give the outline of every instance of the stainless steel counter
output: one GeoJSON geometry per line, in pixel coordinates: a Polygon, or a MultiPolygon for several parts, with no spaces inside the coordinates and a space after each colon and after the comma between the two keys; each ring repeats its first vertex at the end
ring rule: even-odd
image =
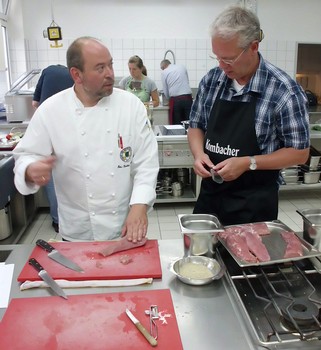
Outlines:
{"type": "MultiPolygon", "coordinates": [[[[226,349],[249,350],[254,348],[249,345],[242,327],[230,301],[222,280],[216,281],[206,286],[192,286],[186,285],[179,281],[169,270],[170,263],[183,255],[183,243],[181,239],[175,240],[165,240],[159,241],[160,252],[163,276],[162,280],[155,280],[151,285],[145,286],[123,287],[115,288],[65,289],[66,294],[70,295],[75,294],[82,294],[105,293],[123,291],[132,291],[169,288],[171,292],[183,346],[185,350],[194,350],[200,348],[203,350],[216,349],[226,349]]],[[[8,245],[6,246],[0,246],[0,252],[6,250],[13,250],[5,262],[15,264],[11,293],[10,298],[34,297],[47,296],[49,292],[45,289],[33,289],[20,292],[17,277],[28,258],[34,246],[32,245],[8,245]]],[[[6,309],[0,309],[0,320],[3,316],[6,309]]]]}

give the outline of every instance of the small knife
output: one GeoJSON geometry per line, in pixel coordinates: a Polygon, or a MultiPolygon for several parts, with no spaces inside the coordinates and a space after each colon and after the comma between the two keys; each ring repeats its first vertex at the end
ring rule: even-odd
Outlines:
{"type": "Polygon", "coordinates": [[[48,256],[50,258],[64,266],[78,272],[84,272],[82,268],[75,263],[64,256],[48,243],[41,239],[36,240],[36,245],[40,247],[49,253],[48,256]]]}
{"type": "Polygon", "coordinates": [[[157,341],[145,328],[139,321],[132,313],[129,309],[126,309],[126,313],[127,315],[134,324],[136,327],[142,334],[150,344],[150,345],[154,347],[157,346],[157,341]]]}
{"type": "Polygon", "coordinates": [[[55,294],[64,298],[67,299],[67,297],[63,290],[62,289],[50,276],[47,272],[39,263],[36,259],[32,258],[30,259],[29,260],[29,264],[33,266],[38,272],[39,277],[45,282],[47,283],[49,287],[53,290],[55,294]]]}

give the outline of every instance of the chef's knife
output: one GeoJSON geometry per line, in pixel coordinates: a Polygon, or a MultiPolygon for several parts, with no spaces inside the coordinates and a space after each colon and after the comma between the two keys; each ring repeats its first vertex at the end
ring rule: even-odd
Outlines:
{"type": "Polygon", "coordinates": [[[63,297],[63,298],[67,299],[67,297],[63,290],[62,289],[50,276],[47,272],[39,263],[36,259],[32,258],[30,259],[29,260],[29,264],[33,266],[38,272],[39,277],[45,282],[46,282],[49,287],[59,296],[63,297]]]}
{"type": "Polygon", "coordinates": [[[155,346],[157,346],[157,341],[144,327],[139,321],[132,313],[129,309],[126,309],[126,313],[127,315],[134,324],[136,327],[142,334],[150,344],[151,345],[154,347],[155,346]]]}
{"type": "Polygon", "coordinates": [[[74,270],[78,272],[83,272],[83,269],[75,263],[64,256],[48,243],[41,239],[36,240],[36,245],[40,247],[49,253],[48,256],[50,258],[57,262],[66,267],[74,270]]]}

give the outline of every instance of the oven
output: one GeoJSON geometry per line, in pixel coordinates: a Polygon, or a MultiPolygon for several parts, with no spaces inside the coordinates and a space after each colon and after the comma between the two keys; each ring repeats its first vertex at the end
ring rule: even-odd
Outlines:
{"type": "Polygon", "coordinates": [[[216,259],[227,268],[224,279],[224,283],[234,308],[252,348],[257,349],[285,349],[289,350],[302,349],[306,350],[321,349],[321,274],[319,268],[313,265],[321,264],[320,258],[306,258],[301,260],[257,266],[240,267],[223,245],[217,247],[216,259]]]}

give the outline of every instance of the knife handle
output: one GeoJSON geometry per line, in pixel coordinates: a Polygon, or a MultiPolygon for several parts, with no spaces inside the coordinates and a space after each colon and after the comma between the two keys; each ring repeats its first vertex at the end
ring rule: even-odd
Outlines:
{"type": "Polygon", "coordinates": [[[150,344],[152,347],[157,346],[157,341],[146,329],[140,322],[136,323],[135,324],[135,325],[137,328],[142,334],[150,344]]]}
{"type": "Polygon", "coordinates": [[[50,252],[54,250],[55,248],[45,241],[41,239],[39,239],[36,241],[36,245],[40,247],[50,253],[50,252]]]}
{"type": "Polygon", "coordinates": [[[30,259],[29,260],[29,264],[31,265],[39,272],[45,269],[39,264],[39,263],[36,259],[32,258],[30,259]]]}

